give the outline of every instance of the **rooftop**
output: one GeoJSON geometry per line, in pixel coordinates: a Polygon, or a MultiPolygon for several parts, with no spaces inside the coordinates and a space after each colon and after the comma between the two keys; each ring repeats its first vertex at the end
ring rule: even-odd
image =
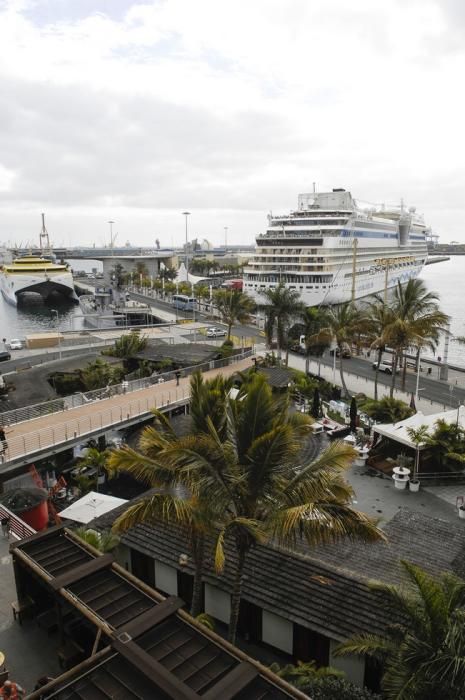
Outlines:
{"type": "Polygon", "coordinates": [[[62,677],[56,679],[40,691],[41,697],[50,698],[89,700],[120,697],[144,700],[148,698],[168,698],[216,700],[221,697],[245,700],[281,700],[302,696],[257,663],[201,626],[180,609],[184,601],[175,597],[165,598],[129,574],[114,562],[112,555],[98,555],[61,525],[12,545],[12,554],[22,577],[38,578],[49,594],[54,594],[94,626],[95,632],[101,630],[106,646],[62,677]]]}
{"type": "MultiPolygon", "coordinates": [[[[450,522],[401,508],[384,528],[388,541],[366,544],[358,540],[347,540],[310,549],[304,541],[299,542],[297,552],[271,546],[257,546],[249,553],[244,580],[244,598],[268,610],[332,638],[342,640],[353,634],[364,632],[381,633],[392,619],[390,613],[381,602],[380,594],[369,587],[373,580],[400,584],[405,578],[400,562],[405,559],[417,564],[434,574],[448,571],[465,577],[465,532],[461,521],[450,522]]],[[[175,525],[139,525],[122,535],[122,544],[179,569],[179,554],[189,552],[187,536],[175,525]]],[[[222,576],[216,576],[210,561],[206,568],[205,579],[226,590],[231,591],[234,551],[229,547],[225,571],[222,576]]],[[[126,508],[122,507],[92,522],[92,528],[107,529],[126,508]]],[[[186,571],[194,572],[190,560],[186,571]]]]}

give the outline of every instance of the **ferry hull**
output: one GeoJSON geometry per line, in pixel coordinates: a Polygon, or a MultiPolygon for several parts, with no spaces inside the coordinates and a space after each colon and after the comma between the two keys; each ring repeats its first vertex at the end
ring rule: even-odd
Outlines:
{"type": "Polygon", "coordinates": [[[6,302],[16,307],[22,295],[26,293],[34,293],[39,294],[45,299],[57,293],[77,303],[78,298],[74,289],[73,276],[69,272],[59,275],[48,276],[30,275],[0,275],[0,288],[3,296],[6,302]]]}

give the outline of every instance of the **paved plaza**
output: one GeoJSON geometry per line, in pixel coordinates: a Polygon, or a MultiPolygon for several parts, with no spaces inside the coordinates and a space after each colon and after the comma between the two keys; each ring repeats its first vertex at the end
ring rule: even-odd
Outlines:
{"type": "Polygon", "coordinates": [[[9,540],[0,533],[0,650],[5,656],[5,666],[10,674],[10,679],[19,683],[27,692],[31,692],[38,678],[44,675],[55,677],[62,672],[58,665],[57,654],[59,643],[58,636],[55,632],[51,637],[32,620],[23,620],[22,625],[13,619],[11,603],[17,599],[11,555],[9,553],[9,540]]]}

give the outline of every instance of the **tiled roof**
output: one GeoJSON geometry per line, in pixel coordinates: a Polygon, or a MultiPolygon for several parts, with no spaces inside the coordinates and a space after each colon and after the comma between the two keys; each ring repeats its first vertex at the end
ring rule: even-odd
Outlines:
{"type": "MultiPolygon", "coordinates": [[[[254,547],[247,560],[244,582],[244,597],[263,608],[336,639],[342,639],[359,632],[382,632],[386,624],[392,621],[391,613],[385,609],[382,597],[370,588],[371,581],[398,583],[406,578],[399,561],[404,559],[417,564],[433,574],[448,571],[465,576],[465,532],[461,525],[443,521],[402,508],[384,529],[389,541],[368,544],[358,541],[344,541],[311,549],[303,542],[292,552],[267,545],[254,547]]],[[[190,552],[187,538],[178,527],[164,525],[139,525],[123,535],[122,542],[128,546],[179,569],[179,554],[190,552]]],[[[205,579],[227,590],[231,589],[232,567],[227,565],[223,575],[217,578],[210,563],[206,570],[205,579]]],[[[124,512],[124,506],[93,522],[93,527],[109,528],[119,512],[124,512]]],[[[235,556],[233,552],[228,552],[228,559],[235,556]]],[[[189,563],[187,568],[192,574],[193,570],[189,563]]]]}
{"type": "MultiPolygon", "coordinates": [[[[344,639],[355,633],[384,631],[386,624],[392,619],[389,611],[384,609],[382,595],[370,589],[366,580],[353,574],[347,573],[294,552],[289,552],[269,546],[255,546],[247,557],[243,582],[243,595],[245,599],[269,611],[335,639],[344,639]]],[[[157,526],[139,525],[122,535],[122,543],[179,569],[179,554],[190,553],[187,537],[180,528],[166,525],[157,526]]],[[[230,546],[227,552],[227,561],[224,573],[217,577],[210,561],[206,568],[205,580],[231,592],[234,570],[232,563],[236,556],[230,546]]],[[[189,562],[187,569],[191,574],[194,570],[189,562]]]]}

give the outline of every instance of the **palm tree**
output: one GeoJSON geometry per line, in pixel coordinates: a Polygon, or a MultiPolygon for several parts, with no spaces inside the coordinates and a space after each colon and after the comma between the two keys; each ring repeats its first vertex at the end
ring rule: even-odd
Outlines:
{"type": "Polygon", "coordinates": [[[346,346],[351,346],[355,338],[368,327],[368,320],[364,311],[355,306],[352,302],[347,302],[343,304],[329,308],[326,314],[326,326],[322,328],[311,340],[317,342],[335,342],[337,348],[339,352],[340,362],[340,374],[343,396],[347,396],[348,393],[343,372],[343,352],[346,346]]]}
{"type": "Polygon", "coordinates": [[[384,350],[387,343],[389,330],[394,318],[393,312],[390,306],[386,304],[383,298],[379,295],[373,295],[372,299],[367,305],[365,312],[370,322],[366,327],[367,336],[370,342],[370,347],[377,351],[377,361],[375,373],[374,390],[374,399],[378,401],[378,389],[379,367],[381,363],[384,350]]]}
{"type": "Polygon", "coordinates": [[[283,282],[274,287],[270,287],[260,292],[260,295],[265,299],[265,303],[260,305],[260,309],[264,310],[266,319],[265,326],[265,331],[267,339],[267,344],[271,346],[275,329],[277,333],[277,340],[278,354],[281,359],[281,350],[287,346],[286,339],[286,333],[293,318],[300,317],[304,313],[305,307],[301,301],[299,292],[297,290],[289,289],[283,282]]]}
{"type": "Polygon", "coordinates": [[[255,305],[252,299],[245,293],[239,290],[219,290],[214,293],[214,303],[220,314],[223,322],[227,325],[228,329],[227,339],[230,340],[232,327],[236,322],[245,323],[249,321],[251,314],[255,309],[255,305]]]}
{"type": "MultiPolygon", "coordinates": [[[[355,453],[350,446],[336,441],[312,462],[300,463],[302,439],[309,434],[310,417],[297,413],[290,414],[288,397],[274,398],[264,376],[253,374],[236,400],[226,400],[226,422],[218,427],[207,417],[205,432],[181,438],[160,450],[160,434],[152,434],[157,458],[137,465],[138,475],[146,481],[149,472],[156,472],[159,482],[175,484],[196,500],[197,508],[207,504],[215,510],[209,524],[215,532],[214,561],[217,572],[221,572],[225,564],[225,541],[230,542],[236,554],[234,579],[232,588],[229,639],[235,640],[241,599],[244,568],[251,546],[269,539],[291,547],[302,536],[312,545],[335,540],[344,536],[376,540],[383,536],[369,518],[351,507],[352,488],[342,479],[343,470],[352,462],[355,453]]],[[[126,469],[131,457],[129,448],[124,448],[110,458],[120,465],[127,454],[126,469]]]]}
{"type": "Polygon", "coordinates": [[[373,419],[378,422],[384,422],[395,423],[409,417],[415,413],[414,409],[402,401],[397,399],[385,396],[381,399],[377,400],[372,400],[370,399],[363,404],[363,411],[373,419]]]}
{"type": "Polygon", "coordinates": [[[433,697],[449,700],[462,697],[465,684],[465,609],[465,582],[449,573],[443,574],[437,580],[418,567],[406,562],[401,562],[409,580],[409,586],[398,586],[379,584],[372,586],[384,593],[398,621],[387,629],[385,637],[367,634],[358,635],[345,642],[336,650],[337,654],[356,654],[370,657],[383,664],[384,670],[382,681],[383,697],[387,700],[422,700],[433,697]]]}
{"type": "Polygon", "coordinates": [[[305,337],[305,372],[308,374],[309,369],[310,355],[313,354],[320,356],[328,346],[328,342],[315,343],[312,339],[326,326],[326,309],[319,307],[307,307],[303,313],[300,325],[302,329],[302,333],[305,337]]]}
{"type": "Polygon", "coordinates": [[[136,354],[144,349],[147,345],[148,340],[146,336],[140,334],[136,331],[132,331],[124,335],[123,335],[115,341],[114,347],[112,351],[113,356],[122,358],[126,360],[132,357],[136,354]]]}
{"type": "MultiPolygon", "coordinates": [[[[399,282],[394,290],[392,306],[395,319],[389,332],[392,343],[396,351],[395,362],[405,351],[410,346],[417,348],[417,363],[419,360],[419,353],[423,347],[429,346],[435,349],[441,332],[446,332],[449,316],[440,310],[438,303],[438,295],[434,292],[429,292],[424,282],[418,279],[410,279],[407,284],[403,285],[399,282]]],[[[404,362],[402,381],[402,389],[405,390],[406,368],[406,363],[404,362]]],[[[395,380],[395,372],[393,372],[393,388],[395,380]]]]}
{"type": "MultiPolygon", "coordinates": [[[[83,458],[79,461],[78,468],[81,472],[85,469],[90,468],[95,468],[96,472],[95,484],[98,492],[99,481],[99,477],[107,472],[111,475],[111,471],[108,467],[108,462],[110,451],[108,450],[101,451],[95,447],[90,447],[83,458]]],[[[86,475],[81,473],[81,477],[86,475]]]]}
{"type": "Polygon", "coordinates": [[[410,439],[415,445],[415,457],[413,473],[412,478],[413,481],[416,481],[419,469],[420,446],[425,444],[428,440],[429,436],[429,427],[423,424],[417,428],[407,427],[407,434],[410,439]]]}
{"type": "MultiPolygon", "coordinates": [[[[174,522],[183,527],[188,536],[194,568],[194,581],[191,614],[195,617],[201,612],[202,590],[202,576],[204,561],[205,537],[210,532],[213,519],[212,507],[205,501],[201,501],[186,490],[182,480],[170,470],[166,470],[160,462],[161,455],[166,460],[171,451],[185,447],[185,440],[177,437],[170,422],[162,412],[154,411],[154,425],[146,427],[142,432],[137,451],[127,447],[113,452],[109,461],[111,470],[127,472],[150,488],[156,488],[157,492],[138,501],[127,509],[115,522],[114,528],[115,532],[122,532],[139,523],[174,522]]],[[[226,419],[225,402],[233,381],[219,376],[205,382],[199,371],[191,376],[191,401],[190,405],[191,431],[195,436],[204,433],[211,423],[222,440],[226,438],[226,419]]]]}

